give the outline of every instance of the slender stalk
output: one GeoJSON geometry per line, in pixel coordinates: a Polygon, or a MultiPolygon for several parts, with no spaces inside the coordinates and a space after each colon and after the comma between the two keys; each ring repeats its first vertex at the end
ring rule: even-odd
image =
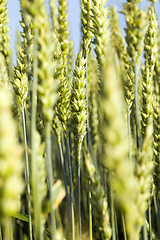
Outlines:
{"type": "Polygon", "coordinates": [[[52,157],[51,146],[51,126],[50,122],[47,122],[46,125],[46,143],[47,159],[48,176],[49,178],[49,186],[50,202],[50,208],[51,222],[51,226],[52,236],[51,234],[52,240],[55,240],[56,225],[55,218],[55,211],[53,209],[53,193],[52,189],[54,181],[53,172],[52,160],[51,155],[52,157]]]}
{"type": "Polygon", "coordinates": [[[0,240],[2,240],[2,230],[0,225],[0,240]]]}
{"type": "Polygon", "coordinates": [[[23,131],[24,139],[25,155],[25,177],[27,188],[27,196],[28,210],[29,226],[29,236],[30,238],[28,239],[32,240],[33,239],[32,232],[32,227],[31,210],[31,200],[30,202],[31,196],[30,179],[29,161],[28,156],[27,146],[28,146],[27,142],[26,129],[25,117],[24,108],[22,108],[22,117],[23,131]]]}
{"type": "Polygon", "coordinates": [[[78,170],[78,220],[79,234],[78,238],[79,236],[79,240],[83,239],[82,238],[81,229],[81,205],[80,190],[80,162],[79,160],[77,164],[78,170]]]}
{"type": "Polygon", "coordinates": [[[70,156],[69,141],[69,134],[68,134],[66,139],[67,147],[68,163],[69,173],[70,187],[70,191],[71,207],[71,218],[72,222],[71,220],[72,230],[72,240],[75,240],[75,234],[74,219],[74,205],[73,196],[73,192],[72,177],[72,173],[71,160],[70,156]]]}
{"type": "Polygon", "coordinates": [[[32,96],[31,81],[31,76],[29,62],[30,61],[29,56],[30,51],[29,48],[30,45],[29,40],[28,26],[27,17],[26,18],[27,13],[25,9],[22,11],[24,11],[24,15],[25,31],[27,43],[26,50],[26,62],[27,70],[26,74],[27,72],[28,84],[28,88],[30,97],[30,101],[31,103],[32,96]]]}
{"type": "Polygon", "coordinates": [[[4,229],[4,239],[7,240],[13,240],[13,234],[12,221],[11,217],[7,217],[5,220],[4,229]]]}
{"type": "Polygon", "coordinates": [[[64,158],[62,150],[62,145],[60,141],[58,144],[59,146],[60,156],[62,169],[64,181],[65,188],[67,201],[68,211],[70,223],[71,223],[71,212],[70,203],[68,191],[67,185],[67,181],[65,169],[64,164],[64,158]]]}
{"type": "Polygon", "coordinates": [[[111,185],[111,172],[109,172],[110,187],[110,192],[111,206],[111,216],[112,230],[112,240],[116,240],[115,223],[115,219],[114,217],[115,215],[114,206],[113,193],[111,185]]]}
{"type": "Polygon", "coordinates": [[[150,240],[152,240],[152,223],[151,220],[152,222],[151,217],[151,204],[150,206],[151,202],[149,198],[149,206],[148,210],[149,222],[149,228],[150,240]]]}
{"type": "Polygon", "coordinates": [[[158,234],[160,238],[160,231],[159,218],[158,214],[159,216],[159,214],[157,202],[155,190],[154,191],[153,198],[154,202],[154,206],[156,215],[156,220],[157,222],[158,234]]]}
{"type": "Polygon", "coordinates": [[[127,237],[125,224],[123,212],[122,215],[122,221],[124,234],[124,240],[127,240],[127,237]]]}
{"type": "Polygon", "coordinates": [[[32,182],[34,209],[35,230],[35,235],[37,239],[41,239],[40,222],[40,208],[39,193],[38,174],[38,168],[36,158],[36,148],[35,144],[36,138],[35,133],[36,135],[36,107],[37,87],[38,78],[37,73],[38,68],[37,49],[37,42],[36,38],[37,34],[37,30],[35,33],[34,46],[34,50],[33,69],[33,79],[32,98],[32,109],[31,128],[31,140],[32,154],[31,158],[32,176],[32,182]]]}
{"type": "Polygon", "coordinates": [[[143,231],[143,238],[144,240],[148,240],[148,236],[146,223],[144,220],[143,231]]]}
{"type": "Polygon", "coordinates": [[[115,228],[116,236],[116,240],[119,240],[118,228],[117,219],[117,215],[115,211],[115,220],[114,218],[115,224],[115,228]]]}
{"type": "MultiPolygon", "coordinates": [[[[89,190],[88,194],[89,202],[88,209],[89,207],[89,239],[92,240],[93,239],[92,232],[92,204],[90,202],[91,197],[91,193],[89,190]]],[[[90,184],[90,181],[88,181],[88,184],[90,184]]]]}

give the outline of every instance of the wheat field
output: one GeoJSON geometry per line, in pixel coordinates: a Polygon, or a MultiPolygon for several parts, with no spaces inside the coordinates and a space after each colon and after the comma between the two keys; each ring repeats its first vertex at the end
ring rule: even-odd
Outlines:
{"type": "Polygon", "coordinates": [[[44,0],[20,0],[21,31],[17,33],[16,48],[16,63],[13,64],[9,36],[7,0],[0,0],[0,6],[0,240],[86,240],[160,240],[160,27],[155,5],[156,0],[147,1],[148,11],[141,10],[141,0],[127,0],[121,7],[120,13],[125,17],[126,27],[122,29],[119,22],[119,13],[115,7],[106,7],[107,0],[80,0],[81,40],[78,55],[74,57],[74,43],[70,39],[69,24],[67,20],[68,10],[68,4],[66,0],[49,0],[49,14],[44,0]]]}

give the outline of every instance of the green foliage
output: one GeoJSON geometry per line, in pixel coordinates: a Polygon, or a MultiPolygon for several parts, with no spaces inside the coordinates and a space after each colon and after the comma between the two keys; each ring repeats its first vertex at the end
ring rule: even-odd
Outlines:
{"type": "Polygon", "coordinates": [[[56,240],[95,239],[122,239],[133,240],[160,239],[159,219],[160,179],[160,61],[160,31],[155,9],[155,1],[150,1],[148,12],[143,12],[140,7],[141,0],[133,1],[129,0],[123,3],[121,13],[125,14],[126,24],[126,39],[123,35],[116,8],[106,7],[107,0],[81,0],[80,6],[81,14],[81,27],[82,39],[79,52],[75,61],[73,43],[70,39],[69,25],[67,21],[68,3],[64,0],[59,0],[57,5],[55,0],[50,0],[50,14],[48,14],[44,0],[21,0],[21,33],[17,35],[17,45],[16,66],[11,66],[10,57],[7,0],[1,0],[0,5],[0,176],[0,238],[5,240],[16,239],[44,240],[49,239],[56,240]]]}

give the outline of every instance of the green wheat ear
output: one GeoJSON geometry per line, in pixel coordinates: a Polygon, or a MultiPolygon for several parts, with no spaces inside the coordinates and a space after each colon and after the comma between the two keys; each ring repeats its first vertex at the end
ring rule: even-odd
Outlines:
{"type": "Polygon", "coordinates": [[[93,52],[94,51],[90,51],[87,61],[88,79],[88,99],[89,103],[88,103],[91,120],[91,130],[92,140],[95,154],[96,152],[97,154],[98,142],[99,137],[98,128],[99,121],[98,116],[98,77],[97,62],[93,52]]]}
{"type": "Polygon", "coordinates": [[[153,153],[152,148],[152,123],[148,124],[146,131],[146,134],[143,142],[142,151],[139,156],[139,158],[137,166],[137,170],[138,188],[138,194],[135,202],[137,206],[138,212],[138,217],[137,222],[139,226],[139,233],[145,221],[145,213],[147,210],[150,203],[148,201],[150,197],[152,185],[152,180],[153,164],[152,157],[153,153]]]}
{"type": "Polygon", "coordinates": [[[133,64],[127,52],[127,50],[124,38],[122,34],[122,32],[119,25],[119,21],[118,14],[116,10],[116,8],[111,8],[110,11],[110,17],[112,40],[112,44],[116,51],[120,60],[121,60],[122,70],[124,71],[125,75],[125,79],[123,84],[124,86],[125,93],[125,97],[127,109],[127,113],[130,114],[132,109],[133,101],[135,96],[134,89],[134,76],[135,78],[134,68],[133,64]]]}
{"type": "Polygon", "coordinates": [[[56,35],[58,34],[58,20],[57,19],[58,11],[57,7],[56,2],[55,0],[50,0],[49,4],[50,6],[50,15],[52,20],[52,24],[53,30],[56,35]]]}
{"type": "Polygon", "coordinates": [[[87,117],[86,106],[86,101],[85,96],[86,90],[85,92],[86,87],[85,68],[84,66],[86,62],[82,54],[82,51],[80,51],[77,56],[76,63],[76,67],[73,73],[74,80],[73,81],[73,87],[71,99],[72,122],[72,129],[74,136],[75,143],[77,146],[77,160],[80,161],[81,149],[81,145],[83,140],[86,133],[86,121],[87,117]]]}
{"type": "Polygon", "coordinates": [[[12,216],[20,210],[20,196],[22,193],[24,188],[23,175],[23,169],[22,154],[22,150],[18,142],[17,133],[17,128],[16,124],[13,119],[11,111],[11,104],[8,89],[6,89],[4,85],[0,84],[0,221],[4,229],[8,226],[6,221],[7,217],[12,216]]]}
{"type": "Polygon", "coordinates": [[[28,80],[26,72],[26,55],[24,51],[25,51],[24,45],[25,44],[20,42],[20,38],[18,35],[17,52],[17,65],[14,69],[14,77],[12,81],[11,82],[13,87],[18,101],[19,108],[22,112],[22,109],[24,109],[28,93],[28,80]]]}
{"type": "Polygon", "coordinates": [[[151,120],[153,110],[152,109],[152,103],[153,99],[152,95],[153,77],[154,69],[156,58],[157,45],[156,42],[156,34],[157,20],[154,5],[151,5],[149,9],[149,23],[148,30],[145,37],[144,43],[145,43],[144,47],[145,53],[144,55],[145,59],[145,65],[146,66],[141,69],[143,79],[142,96],[142,102],[141,119],[142,117],[141,124],[141,129],[143,137],[144,138],[146,134],[146,129],[148,124],[151,120]]]}
{"type": "Polygon", "coordinates": [[[39,10],[40,11],[38,16],[35,16],[35,20],[32,21],[37,25],[35,25],[38,30],[37,42],[38,46],[38,50],[37,54],[39,66],[38,67],[38,82],[39,80],[38,88],[39,96],[42,106],[42,110],[44,117],[45,121],[50,122],[52,121],[54,112],[53,109],[58,97],[56,93],[57,88],[58,86],[58,82],[54,81],[53,76],[54,71],[56,66],[56,62],[53,62],[52,60],[55,49],[55,46],[52,41],[52,35],[49,21],[46,10],[42,4],[39,10]]]}
{"type": "Polygon", "coordinates": [[[81,0],[81,30],[83,34],[83,48],[85,52],[85,54],[88,54],[89,52],[89,46],[93,37],[93,33],[92,33],[91,29],[93,25],[92,19],[91,16],[92,13],[91,10],[93,6],[93,2],[91,0],[87,1],[85,0],[81,0]]]}
{"type": "Polygon", "coordinates": [[[147,30],[148,25],[147,24],[147,14],[141,10],[138,4],[142,0],[137,0],[133,1],[127,0],[127,2],[123,4],[124,8],[121,12],[126,15],[126,22],[127,26],[125,30],[126,32],[126,41],[128,45],[127,48],[128,53],[130,57],[134,59],[141,55],[144,47],[144,42],[143,44],[145,34],[147,30]]]}
{"type": "Polygon", "coordinates": [[[99,67],[101,69],[104,67],[105,63],[105,57],[107,52],[109,48],[108,48],[110,41],[110,37],[109,20],[107,17],[109,13],[109,9],[105,7],[107,1],[105,0],[93,0],[93,5],[91,18],[92,18],[93,25],[92,32],[94,34],[95,38],[94,42],[95,46],[95,51],[99,67]]]}
{"type": "MultiPolygon", "coordinates": [[[[69,49],[69,43],[68,39],[69,35],[69,31],[68,29],[69,23],[67,22],[67,18],[68,10],[67,12],[68,4],[66,0],[58,0],[59,5],[58,10],[58,17],[57,15],[58,23],[58,37],[61,48],[61,52],[64,64],[64,68],[68,67],[67,66],[67,57],[69,49]]],[[[67,71],[66,68],[65,71],[67,71]]]]}
{"type": "Polygon", "coordinates": [[[131,240],[138,239],[139,234],[139,230],[137,227],[137,207],[134,201],[138,193],[137,185],[137,181],[131,174],[131,164],[128,158],[128,146],[125,134],[125,130],[123,112],[123,100],[121,94],[122,90],[118,74],[113,59],[112,62],[106,62],[106,66],[103,72],[103,76],[102,81],[103,87],[101,91],[102,110],[104,114],[104,119],[100,126],[101,132],[101,136],[103,143],[104,153],[102,161],[103,164],[112,174],[111,180],[112,188],[115,194],[114,198],[122,212],[124,213],[125,224],[127,233],[127,237],[131,240]]]}
{"type": "Polygon", "coordinates": [[[102,233],[103,239],[107,240],[111,239],[112,231],[110,225],[109,216],[107,199],[105,197],[104,190],[100,182],[100,176],[95,167],[93,163],[89,154],[89,152],[85,157],[85,162],[87,174],[86,177],[89,181],[90,179],[90,183],[88,187],[90,192],[91,192],[92,197],[90,200],[92,204],[93,210],[93,216],[95,221],[95,225],[98,227],[100,232],[102,233]]]}
{"type": "Polygon", "coordinates": [[[78,182],[78,222],[79,228],[78,235],[81,240],[81,211],[80,190],[80,165],[81,157],[82,143],[86,133],[87,110],[86,95],[86,86],[87,82],[85,72],[85,67],[86,61],[84,58],[81,50],[78,54],[77,56],[75,69],[73,73],[73,82],[71,100],[71,110],[72,116],[71,114],[72,131],[74,135],[74,140],[76,151],[76,156],[75,158],[77,162],[78,182]]]}
{"type": "Polygon", "coordinates": [[[0,52],[3,53],[3,54],[5,58],[6,63],[8,66],[10,59],[10,38],[8,34],[9,30],[9,27],[7,25],[9,20],[8,17],[8,13],[7,4],[8,0],[2,0],[0,3],[0,52]]]}

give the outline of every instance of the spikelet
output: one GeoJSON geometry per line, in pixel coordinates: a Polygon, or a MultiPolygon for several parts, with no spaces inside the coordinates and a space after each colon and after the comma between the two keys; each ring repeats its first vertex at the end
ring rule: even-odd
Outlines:
{"type": "Polygon", "coordinates": [[[156,187],[156,191],[158,195],[159,199],[160,197],[160,163],[160,110],[159,103],[160,105],[159,96],[159,90],[158,92],[158,99],[156,99],[154,100],[153,111],[153,151],[154,171],[153,175],[154,181],[156,187]]]}
{"type": "Polygon", "coordinates": [[[92,37],[93,39],[93,34],[91,30],[92,26],[93,25],[92,20],[90,16],[91,16],[91,10],[93,6],[93,4],[91,0],[81,0],[81,30],[83,34],[83,48],[86,54],[90,53],[89,52],[89,46],[91,42],[92,37]]]}
{"type": "Polygon", "coordinates": [[[110,19],[111,37],[112,42],[111,42],[117,53],[120,60],[122,60],[122,64],[126,62],[128,62],[128,57],[126,49],[125,40],[123,36],[122,31],[120,28],[119,21],[119,19],[116,7],[111,7],[110,10],[110,16],[109,14],[110,19]]]}
{"type": "Polygon", "coordinates": [[[98,142],[98,126],[99,122],[98,115],[98,78],[97,63],[96,59],[94,56],[92,51],[90,51],[87,61],[88,79],[88,95],[89,103],[88,103],[91,120],[91,127],[92,141],[95,153],[97,152],[98,142]]]}
{"type": "Polygon", "coordinates": [[[144,223],[146,217],[145,214],[146,210],[147,212],[149,202],[152,185],[152,178],[153,166],[152,157],[153,153],[152,148],[152,124],[150,123],[147,127],[146,132],[146,136],[145,136],[142,148],[142,150],[139,156],[137,167],[138,190],[138,195],[135,202],[137,206],[138,212],[138,218],[137,222],[139,226],[139,233],[144,223]]]}
{"type": "Polygon", "coordinates": [[[93,33],[95,37],[94,43],[95,45],[95,51],[97,59],[99,66],[100,69],[104,67],[105,61],[106,53],[108,50],[108,48],[110,40],[110,30],[108,29],[109,25],[109,19],[107,19],[108,14],[109,10],[110,9],[106,8],[105,7],[107,1],[105,0],[93,0],[93,7],[91,11],[92,11],[92,15],[93,29],[93,33]]]}
{"type": "Polygon", "coordinates": [[[126,30],[126,41],[128,45],[127,48],[128,53],[130,57],[136,60],[138,56],[141,56],[144,46],[144,42],[143,44],[145,34],[147,30],[147,14],[141,10],[138,4],[142,0],[138,0],[132,1],[128,0],[127,2],[123,4],[124,8],[121,12],[124,14],[125,14],[127,27],[126,26],[125,32],[126,30]]]}
{"type": "Polygon", "coordinates": [[[9,64],[10,54],[10,38],[8,34],[9,30],[9,27],[7,25],[9,20],[8,17],[8,13],[7,4],[8,0],[2,0],[0,3],[0,52],[4,55],[7,66],[9,64]]]}
{"type": "Polygon", "coordinates": [[[20,38],[18,39],[17,50],[17,65],[14,69],[14,77],[12,81],[11,82],[12,85],[16,95],[19,108],[22,112],[22,109],[24,109],[28,93],[28,80],[26,72],[26,55],[24,51],[25,51],[23,43],[20,43],[20,38]]]}
{"type": "MultiPolygon", "coordinates": [[[[67,66],[67,57],[69,49],[69,43],[68,39],[69,35],[69,31],[68,29],[69,23],[67,21],[67,13],[68,13],[67,9],[68,5],[66,1],[67,0],[58,0],[59,5],[58,8],[58,37],[61,48],[61,52],[64,64],[64,68],[68,67],[67,66]]],[[[66,72],[66,69],[65,70],[66,72]]]]}
{"type": "MultiPolygon", "coordinates": [[[[69,130],[71,112],[70,109],[71,85],[71,78],[70,74],[71,74],[70,69],[68,69],[69,66],[68,61],[70,44],[68,38],[69,34],[67,18],[67,13],[68,13],[67,9],[68,5],[66,1],[64,0],[59,0],[58,13],[57,17],[58,27],[57,32],[57,36],[55,36],[57,44],[57,48],[54,57],[57,61],[58,65],[55,71],[54,78],[58,80],[60,82],[58,90],[59,99],[55,108],[56,113],[58,117],[62,124],[63,129],[65,133],[65,137],[67,137],[69,130]]],[[[54,127],[57,124],[53,124],[54,127]]],[[[53,121],[54,123],[54,118],[53,121]]]]}
{"type": "Polygon", "coordinates": [[[160,173],[160,90],[159,86],[160,80],[159,81],[160,67],[160,46],[159,41],[160,31],[159,26],[156,32],[157,47],[156,62],[154,70],[155,70],[153,77],[153,84],[154,88],[153,93],[153,153],[154,171],[153,173],[154,183],[156,187],[156,192],[158,196],[159,199],[160,197],[160,177],[159,179],[160,173]]]}
{"type": "Polygon", "coordinates": [[[72,40],[69,40],[69,52],[67,58],[68,56],[67,67],[67,73],[68,81],[67,79],[69,86],[69,88],[72,84],[72,79],[73,75],[72,77],[74,62],[74,44],[72,40]]]}
{"type": "Polygon", "coordinates": [[[0,84],[2,85],[6,85],[4,86],[9,87],[8,82],[9,81],[8,76],[6,65],[5,59],[4,55],[0,52],[0,63],[1,61],[0,68],[0,84]]]}
{"type": "Polygon", "coordinates": [[[67,135],[69,131],[70,121],[71,113],[70,106],[71,90],[69,84],[69,75],[68,77],[65,73],[65,69],[63,66],[63,59],[61,56],[58,62],[59,63],[59,67],[56,70],[56,74],[59,73],[59,74],[58,78],[60,83],[58,90],[59,99],[56,106],[56,113],[58,117],[62,124],[64,130],[66,134],[67,135]]]}
{"type": "Polygon", "coordinates": [[[93,209],[93,217],[95,221],[95,225],[99,228],[100,232],[102,233],[103,239],[107,240],[111,239],[112,232],[111,229],[110,225],[108,209],[108,205],[107,200],[104,195],[104,190],[100,183],[100,176],[98,172],[96,170],[89,154],[90,153],[88,153],[85,158],[85,162],[87,174],[86,178],[90,181],[89,190],[90,191],[92,196],[91,201],[93,209]]]}
{"type": "Polygon", "coordinates": [[[122,66],[125,73],[125,82],[123,83],[125,91],[125,97],[126,101],[127,113],[131,113],[131,109],[133,102],[135,94],[134,93],[134,76],[135,76],[134,72],[134,68],[133,63],[130,58],[127,52],[127,51],[124,38],[120,29],[118,15],[116,9],[117,8],[111,8],[110,11],[110,17],[112,42],[113,46],[116,50],[119,58],[121,61],[122,66]]]}
{"type": "Polygon", "coordinates": [[[156,57],[156,33],[157,21],[155,12],[154,7],[155,6],[151,5],[149,11],[149,24],[147,33],[145,37],[144,43],[145,43],[144,47],[145,53],[144,55],[145,59],[145,65],[146,66],[141,69],[143,80],[142,94],[142,98],[141,123],[141,130],[143,137],[144,138],[146,134],[146,130],[148,122],[150,122],[152,113],[152,101],[153,103],[152,93],[153,85],[152,81],[154,68],[156,57]]]}
{"type": "Polygon", "coordinates": [[[23,169],[22,154],[22,150],[17,140],[17,127],[13,119],[11,111],[11,105],[10,98],[8,90],[4,85],[0,84],[0,221],[5,225],[5,217],[14,215],[16,213],[20,210],[20,196],[22,193],[24,188],[23,175],[23,169]]]}
{"type": "Polygon", "coordinates": [[[137,219],[138,215],[137,208],[134,202],[138,193],[137,182],[135,178],[131,174],[131,164],[128,159],[128,146],[127,141],[125,135],[124,123],[123,112],[123,105],[121,95],[122,90],[114,64],[110,59],[110,62],[107,62],[103,74],[103,87],[101,91],[102,110],[104,113],[104,120],[101,124],[101,136],[103,143],[104,152],[103,157],[103,163],[106,168],[112,173],[112,188],[115,194],[115,200],[120,208],[124,214],[126,228],[128,239],[131,240],[138,239],[139,231],[137,227],[137,219]]]}
{"type": "Polygon", "coordinates": [[[37,39],[38,49],[37,53],[38,63],[38,88],[39,96],[42,106],[42,111],[44,116],[44,120],[47,122],[51,122],[54,114],[53,107],[57,101],[58,95],[57,97],[56,91],[58,86],[58,82],[54,81],[53,76],[54,71],[57,63],[52,61],[55,49],[55,45],[52,41],[52,37],[51,28],[50,24],[45,5],[44,4],[44,0],[38,1],[29,1],[28,4],[24,1],[21,2],[22,7],[27,9],[29,13],[33,16],[33,29],[37,31],[37,39]]]}
{"type": "Polygon", "coordinates": [[[159,77],[158,76],[160,73],[160,36],[159,38],[160,34],[160,29],[158,25],[158,28],[156,30],[156,38],[157,48],[156,59],[154,71],[155,71],[154,78],[154,84],[155,86],[155,81],[159,83],[160,83],[159,77]]]}
{"type": "Polygon", "coordinates": [[[58,11],[57,7],[56,2],[55,0],[50,0],[49,4],[50,6],[50,13],[52,21],[52,25],[54,33],[57,34],[58,28],[58,20],[57,19],[58,11]]]}
{"type": "Polygon", "coordinates": [[[76,160],[80,161],[81,144],[86,133],[86,119],[87,119],[86,102],[85,96],[86,90],[86,83],[85,72],[85,68],[84,66],[86,62],[82,54],[82,51],[80,51],[77,56],[76,63],[76,67],[73,73],[74,78],[73,83],[73,87],[71,101],[72,122],[72,128],[74,136],[75,143],[77,146],[77,153],[78,159],[76,160]]]}

